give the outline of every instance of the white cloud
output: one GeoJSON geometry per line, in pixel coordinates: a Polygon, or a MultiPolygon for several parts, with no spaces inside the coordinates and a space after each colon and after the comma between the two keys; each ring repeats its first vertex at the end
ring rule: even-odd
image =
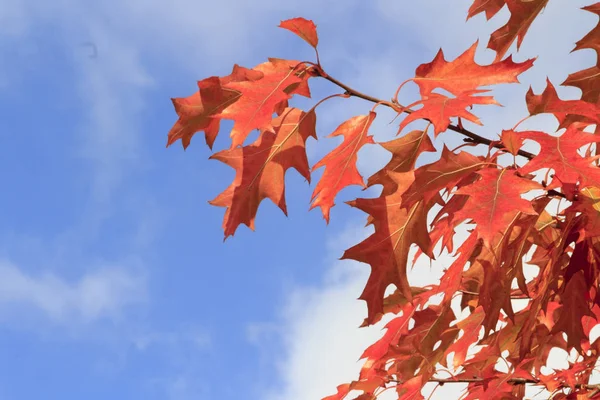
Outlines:
{"type": "MultiPolygon", "coordinates": [[[[339,262],[334,265],[325,278],[326,284],[321,287],[297,287],[290,293],[282,312],[281,331],[285,353],[279,360],[278,369],[282,382],[282,387],[272,384],[264,398],[270,400],[318,399],[335,392],[336,385],[348,382],[356,377],[362,364],[357,360],[364,349],[362,345],[376,341],[381,334],[380,327],[357,329],[365,315],[364,303],[356,300],[361,291],[367,276],[368,267],[349,262],[339,262]]],[[[349,242],[358,236],[354,232],[361,233],[365,230],[347,230],[341,241],[349,242]]]]}
{"type": "Polygon", "coordinates": [[[35,275],[26,273],[10,262],[2,261],[0,265],[0,313],[2,319],[9,318],[15,314],[21,317],[25,314],[41,312],[44,316],[54,322],[65,323],[81,322],[86,323],[93,322],[102,318],[118,318],[126,307],[142,303],[146,300],[146,289],[145,278],[140,274],[134,274],[121,268],[108,266],[84,275],[74,282],[70,282],[49,272],[35,275]]]}
{"type": "MultiPolygon", "coordinates": [[[[278,354],[277,369],[281,379],[281,384],[270,384],[265,391],[264,400],[293,400],[318,399],[335,393],[337,385],[355,380],[364,361],[358,360],[363,351],[383,335],[382,327],[392,318],[387,316],[374,326],[358,329],[366,314],[365,302],[356,300],[362,291],[370,268],[366,265],[350,261],[341,261],[336,263],[327,271],[322,285],[309,287],[296,287],[291,291],[281,312],[281,324],[278,330],[283,340],[284,355],[278,354]]],[[[442,269],[453,259],[445,253],[430,265],[429,262],[419,262],[409,274],[410,284],[419,285],[441,275],[442,269]]],[[[358,226],[350,226],[341,235],[329,243],[332,253],[338,255],[341,250],[358,242],[371,232],[358,226]]],[[[457,398],[463,385],[446,385],[437,389],[432,399],[457,398]]],[[[394,400],[393,392],[390,391],[380,396],[381,400],[394,400]]],[[[425,390],[431,390],[432,386],[425,390]]]]}

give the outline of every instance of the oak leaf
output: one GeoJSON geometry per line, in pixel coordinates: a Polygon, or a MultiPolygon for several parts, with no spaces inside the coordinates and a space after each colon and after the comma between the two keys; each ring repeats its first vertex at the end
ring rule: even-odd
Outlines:
{"type": "Polygon", "coordinates": [[[482,86],[506,83],[519,83],[517,76],[533,66],[534,58],[520,63],[513,62],[511,56],[505,60],[482,66],[475,63],[474,58],[478,42],[475,42],[471,47],[451,62],[446,61],[442,50],[439,51],[432,62],[420,65],[416,70],[413,80],[420,88],[421,98],[430,95],[435,88],[443,89],[458,97],[462,93],[476,90],[482,86]]]}
{"type": "Polygon", "coordinates": [[[300,37],[304,40],[314,48],[316,48],[318,44],[318,38],[316,28],[316,26],[313,21],[301,17],[297,17],[283,21],[281,21],[279,27],[286,29],[294,33],[300,37]]]}
{"type": "Polygon", "coordinates": [[[274,113],[280,103],[285,101],[292,97],[287,90],[291,86],[298,87],[303,80],[297,75],[297,71],[284,62],[271,61],[254,68],[258,71],[263,72],[264,76],[256,81],[229,82],[225,87],[240,92],[240,98],[217,115],[220,118],[234,120],[234,125],[230,134],[232,141],[231,147],[234,148],[243,144],[249,133],[254,129],[264,129],[268,127],[274,113]]]}
{"type": "Polygon", "coordinates": [[[422,200],[426,203],[439,194],[439,191],[443,189],[449,190],[456,186],[459,181],[469,175],[473,172],[485,166],[486,162],[475,156],[467,152],[462,151],[457,154],[452,152],[444,146],[439,160],[433,163],[422,166],[415,170],[415,182],[407,190],[402,198],[404,207],[410,206],[416,202],[422,200]]]}
{"type": "Polygon", "coordinates": [[[577,200],[572,206],[574,210],[581,213],[583,233],[583,238],[594,237],[600,237],[600,188],[592,186],[590,186],[580,190],[580,195],[577,200]]]}
{"type": "Polygon", "coordinates": [[[373,217],[374,221],[375,232],[365,240],[345,251],[341,259],[351,259],[371,265],[371,272],[364,290],[359,298],[367,302],[369,324],[373,322],[379,313],[383,313],[383,300],[385,291],[390,284],[395,285],[409,301],[413,298],[407,278],[407,266],[408,254],[413,243],[417,244],[424,253],[432,257],[430,240],[426,225],[426,208],[424,202],[417,202],[408,209],[400,208],[403,191],[414,182],[414,172],[401,173],[388,172],[390,178],[394,180],[398,186],[397,190],[389,195],[371,199],[358,199],[346,203],[353,207],[358,208],[373,217]]]}
{"type": "Polygon", "coordinates": [[[223,77],[210,77],[198,82],[199,91],[185,98],[173,98],[172,101],[179,118],[168,134],[167,148],[180,138],[184,149],[188,147],[194,134],[204,130],[206,143],[211,150],[220,128],[220,122],[219,113],[239,99],[240,92],[223,86],[233,82],[254,81],[264,77],[262,72],[242,67],[235,64],[230,75],[223,77]]]}
{"type": "Polygon", "coordinates": [[[593,157],[583,157],[578,154],[578,150],[585,145],[596,142],[600,142],[600,137],[582,131],[569,126],[561,136],[553,136],[543,132],[533,131],[520,132],[522,138],[537,141],[541,146],[541,151],[531,160],[518,170],[522,174],[527,174],[543,168],[553,168],[555,176],[548,188],[549,189],[560,187],[566,184],[575,184],[579,182],[581,187],[594,186],[600,187],[600,168],[592,165],[593,157]]]}
{"type": "Polygon", "coordinates": [[[470,196],[463,209],[456,213],[457,220],[472,219],[477,225],[476,229],[479,238],[483,239],[484,243],[489,246],[497,233],[504,232],[513,219],[520,213],[537,215],[536,211],[532,207],[530,201],[522,199],[520,195],[535,189],[543,189],[542,185],[534,181],[522,178],[516,175],[514,170],[491,168],[487,168],[475,172],[481,176],[481,180],[459,189],[456,193],[470,196]]]}
{"type": "Polygon", "coordinates": [[[552,83],[547,78],[547,85],[543,92],[539,95],[535,95],[531,87],[526,94],[526,102],[528,110],[531,116],[543,113],[552,113],[562,125],[568,115],[572,115],[583,116],[590,120],[589,124],[600,123],[600,108],[594,104],[581,100],[564,100],[560,99],[552,83]]]}
{"type": "Polygon", "coordinates": [[[364,181],[357,169],[356,164],[358,151],[366,144],[375,144],[372,136],[368,134],[370,127],[376,116],[376,112],[371,112],[367,115],[353,117],[343,123],[332,133],[327,137],[343,136],[344,140],[341,144],[313,166],[312,171],[325,166],[324,172],[312,195],[312,204],[310,208],[320,207],[325,220],[329,222],[330,209],[335,205],[334,200],[339,191],[350,185],[360,185],[365,187],[364,181]]]}
{"type": "Polygon", "coordinates": [[[597,65],[592,67],[571,73],[562,84],[564,86],[573,86],[578,88],[582,91],[581,100],[598,105],[600,104],[600,79],[597,78],[600,76],[600,66],[597,65]]]}
{"type": "MultiPolygon", "coordinates": [[[[597,23],[596,26],[577,42],[575,47],[572,51],[580,50],[585,49],[591,49],[596,51],[597,55],[600,55],[600,23],[597,23]]],[[[582,9],[590,12],[596,14],[600,19],[600,2],[583,7],[582,9]]]]}
{"type": "Polygon", "coordinates": [[[508,130],[503,130],[501,134],[501,141],[504,146],[512,155],[516,156],[523,144],[523,139],[520,133],[510,129],[508,130]]]}
{"type": "Polygon", "coordinates": [[[506,0],[475,0],[471,6],[468,11],[467,20],[478,14],[482,12],[485,12],[486,19],[489,20],[499,12],[503,8],[506,3],[506,0]]]}
{"type": "Polygon", "coordinates": [[[378,184],[383,185],[383,189],[382,194],[391,194],[396,188],[393,180],[387,174],[388,171],[397,172],[407,172],[413,169],[419,156],[424,152],[435,152],[435,149],[426,131],[414,130],[399,138],[386,142],[378,143],[385,149],[392,153],[392,159],[382,169],[368,178],[367,183],[368,187],[378,184]]]}
{"type": "Polygon", "coordinates": [[[582,339],[587,339],[582,322],[583,316],[593,316],[588,303],[589,290],[582,270],[571,277],[563,290],[561,295],[562,305],[560,309],[560,315],[553,328],[551,333],[562,332],[567,333],[567,346],[581,350],[582,339]]]}
{"type": "Polygon", "coordinates": [[[458,328],[463,331],[463,335],[456,341],[447,348],[446,353],[447,354],[454,352],[453,362],[455,370],[462,365],[466,358],[470,345],[477,340],[481,329],[483,320],[485,316],[483,309],[480,305],[467,317],[456,324],[458,328]]]}
{"type": "Polygon", "coordinates": [[[516,49],[519,50],[525,35],[534,20],[547,4],[549,0],[505,0],[507,6],[510,12],[510,17],[507,23],[492,33],[487,47],[497,52],[496,61],[501,60],[509,49],[513,42],[517,39],[516,49]]]}
{"type": "Polygon", "coordinates": [[[473,96],[473,94],[488,92],[485,90],[473,90],[457,94],[458,97],[453,98],[437,93],[431,93],[424,97],[421,103],[423,107],[409,114],[400,124],[398,129],[399,133],[409,123],[418,119],[428,119],[434,126],[434,136],[436,137],[442,132],[446,130],[450,124],[450,118],[457,117],[463,118],[476,124],[482,125],[479,119],[474,115],[465,109],[476,104],[483,105],[488,104],[499,105],[492,96],[473,96]]]}
{"type": "Polygon", "coordinates": [[[293,167],[310,182],[310,174],[305,147],[306,140],[310,137],[316,138],[315,128],[316,118],[313,110],[307,113],[295,108],[288,108],[281,115],[272,121],[273,130],[264,130],[254,144],[221,151],[212,155],[210,159],[216,159],[236,169],[236,175],[232,184],[223,192],[209,203],[213,205],[227,208],[223,223],[225,238],[234,234],[238,226],[243,223],[253,230],[256,213],[262,200],[268,198],[287,215],[287,210],[285,200],[284,177],[286,170],[293,167]]]}

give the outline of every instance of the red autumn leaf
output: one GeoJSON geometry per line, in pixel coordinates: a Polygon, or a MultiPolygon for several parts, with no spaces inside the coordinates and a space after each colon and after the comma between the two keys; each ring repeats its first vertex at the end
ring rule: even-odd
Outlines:
{"type": "MultiPolygon", "coordinates": [[[[571,73],[562,85],[566,85],[578,87],[582,92],[581,100],[600,106],[600,79],[597,78],[600,76],[600,69],[598,64],[589,68],[571,73]]],[[[580,50],[591,49],[595,51],[598,57],[600,57],[600,47],[598,44],[598,40],[600,33],[600,22],[586,35],[577,42],[573,51],[580,50]]],[[[582,9],[593,13],[600,17],[600,3],[596,3],[591,5],[582,8],[582,9]]],[[[572,117],[567,122],[581,121],[581,117],[572,117]]],[[[600,125],[596,125],[596,133],[600,132],[600,125]]]]}
{"type": "Polygon", "coordinates": [[[440,362],[446,366],[446,358],[444,355],[446,348],[450,346],[460,331],[455,327],[450,327],[451,323],[456,320],[456,316],[453,310],[449,307],[444,305],[434,306],[432,305],[426,309],[416,312],[414,316],[414,320],[417,327],[412,329],[410,335],[415,338],[411,340],[415,347],[416,352],[424,358],[431,361],[440,362]],[[443,340],[439,347],[435,345],[439,340],[443,340]]]}
{"type": "Polygon", "coordinates": [[[322,400],[343,400],[345,397],[350,391],[350,384],[342,384],[337,386],[337,393],[323,398],[322,400]]]}
{"type": "Polygon", "coordinates": [[[471,344],[476,341],[479,335],[485,315],[482,307],[481,306],[476,309],[465,319],[457,323],[457,326],[463,331],[463,335],[447,349],[446,353],[448,354],[454,352],[454,356],[453,361],[455,369],[462,365],[465,360],[471,344]]]}
{"type": "Polygon", "coordinates": [[[192,136],[199,131],[204,131],[207,144],[211,150],[220,128],[220,120],[217,115],[240,98],[240,92],[222,86],[232,82],[254,81],[263,77],[264,73],[235,65],[230,75],[221,78],[211,77],[198,82],[199,91],[188,97],[171,99],[179,118],[168,134],[167,147],[181,139],[184,150],[189,146],[192,136]]]}
{"type": "Polygon", "coordinates": [[[295,70],[291,69],[287,63],[279,63],[269,62],[256,67],[255,70],[263,72],[264,76],[256,81],[231,82],[224,87],[235,90],[241,93],[239,100],[223,110],[217,117],[234,120],[234,126],[230,134],[232,141],[232,148],[242,145],[250,132],[254,129],[262,129],[267,128],[279,103],[288,100],[292,96],[285,90],[292,85],[298,85],[303,81],[297,75],[295,70]]]}
{"type": "Polygon", "coordinates": [[[371,361],[375,361],[380,359],[388,352],[390,347],[393,345],[392,341],[402,335],[406,335],[410,331],[409,324],[413,315],[415,310],[413,305],[409,303],[403,309],[402,315],[393,319],[386,324],[383,328],[386,332],[378,341],[371,345],[364,351],[360,357],[360,359],[366,359],[371,361]]]}
{"type": "Polygon", "coordinates": [[[416,376],[398,385],[396,390],[398,395],[399,395],[398,400],[417,400],[424,399],[421,393],[422,388],[424,383],[421,376],[416,376]]]}
{"type": "Polygon", "coordinates": [[[585,236],[589,236],[593,237],[600,236],[600,188],[591,186],[580,190],[577,201],[572,205],[573,209],[582,213],[582,226],[585,236]]]}
{"type": "Polygon", "coordinates": [[[556,322],[552,330],[553,333],[559,332],[563,332],[567,334],[567,346],[581,349],[582,340],[586,338],[582,322],[583,316],[592,316],[587,297],[589,289],[582,271],[576,273],[568,280],[561,296],[562,306],[560,309],[560,316],[556,322]]]}
{"type": "Polygon", "coordinates": [[[225,238],[234,234],[239,224],[245,224],[254,231],[254,221],[260,202],[267,197],[287,215],[284,185],[284,176],[287,169],[294,168],[310,182],[310,174],[305,147],[306,140],[311,136],[316,138],[315,128],[316,118],[313,111],[306,113],[298,109],[288,108],[283,114],[272,121],[273,131],[263,131],[254,144],[247,146],[224,150],[213,155],[209,158],[218,160],[236,169],[236,176],[232,184],[222,193],[209,203],[213,205],[227,208],[223,223],[225,238]]]}
{"type": "Polygon", "coordinates": [[[539,183],[517,176],[513,170],[492,168],[486,168],[476,172],[482,179],[472,184],[459,189],[456,193],[470,196],[463,209],[456,214],[457,220],[472,219],[477,225],[478,237],[482,238],[487,245],[491,243],[494,236],[499,232],[504,232],[518,213],[533,215],[537,214],[529,201],[522,199],[520,195],[535,189],[543,188],[539,183]]]}
{"type": "Polygon", "coordinates": [[[558,97],[556,90],[550,81],[547,78],[547,86],[541,95],[535,95],[531,87],[526,94],[526,101],[529,112],[531,116],[543,113],[551,113],[556,117],[561,125],[568,115],[572,115],[583,116],[592,121],[589,123],[600,123],[600,108],[593,104],[580,100],[563,100],[558,97]]]}
{"type": "Polygon", "coordinates": [[[298,17],[299,18],[294,18],[283,21],[280,23],[279,27],[286,29],[294,33],[300,37],[313,47],[316,48],[318,44],[318,38],[316,28],[316,26],[313,21],[304,18],[298,17]]]}
{"type": "Polygon", "coordinates": [[[375,232],[371,236],[344,252],[342,259],[351,259],[371,265],[371,274],[359,299],[367,301],[368,317],[370,324],[383,309],[383,299],[386,288],[391,284],[395,285],[408,300],[412,299],[412,293],[407,278],[407,266],[408,254],[412,245],[417,244],[425,254],[431,255],[431,245],[426,226],[426,210],[424,204],[420,202],[416,203],[409,210],[400,207],[402,196],[407,187],[415,181],[413,172],[405,173],[388,172],[390,178],[396,182],[398,188],[393,194],[372,199],[357,199],[347,203],[367,213],[378,222],[374,224],[375,232]]]}
{"type": "Polygon", "coordinates": [[[523,139],[520,132],[517,132],[513,130],[503,130],[501,134],[501,141],[504,146],[512,155],[517,156],[518,152],[523,145],[523,139]]]}
{"type": "Polygon", "coordinates": [[[464,151],[456,154],[444,147],[440,159],[432,164],[425,165],[415,170],[415,183],[407,190],[402,198],[404,206],[409,206],[418,201],[422,200],[427,203],[439,193],[443,189],[451,190],[461,179],[486,165],[486,163],[473,155],[464,151]]]}
{"type": "Polygon", "coordinates": [[[219,131],[220,125],[220,120],[213,117],[214,115],[239,98],[239,93],[233,90],[222,90],[218,77],[213,77],[198,82],[199,91],[185,98],[173,98],[172,101],[179,118],[168,134],[167,148],[180,138],[184,149],[188,147],[194,134],[199,131],[204,131],[207,145],[212,149],[213,144],[219,131]],[[211,88],[214,93],[209,95],[211,88]],[[206,99],[203,103],[203,98],[206,99]]]}
{"type": "MultiPolygon", "coordinates": [[[[600,52],[600,21],[595,27],[582,38],[576,42],[576,45],[573,51],[585,49],[591,49],[595,50],[598,55],[600,52]]],[[[600,2],[583,7],[582,9],[590,12],[595,14],[600,18],[600,2]]]]}
{"type": "Polygon", "coordinates": [[[471,233],[456,252],[460,255],[450,266],[447,270],[442,281],[436,291],[445,295],[445,299],[451,299],[454,294],[459,290],[464,267],[469,260],[473,258],[474,254],[479,250],[477,246],[477,236],[475,233],[471,233]]]}
{"type": "Polygon", "coordinates": [[[276,74],[286,70],[295,70],[295,73],[300,80],[299,82],[291,84],[286,88],[284,90],[287,94],[303,96],[309,98],[311,97],[308,80],[311,76],[306,68],[302,67],[302,63],[294,60],[290,60],[275,58],[269,58],[268,62],[260,64],[253,69],[261,72],[265,75],[276,74]]]}
{"type": "Polygon", "coordinates": [[[514,63],[511,58],[485,66],[478,65],[473,61],[478,42],[475,42],[470,48],[451,62],[446,61],[442,50],[439,51],[432,62],[420,65],[415,72],[416,77],[411,80],[419,85],[421,97],[429,96],[435,88],[443,89],[458,97],[462,93],[476,90],[482,86],[506,83],[519,83],[517,76],[533,66],[533,59],[520,63],[514,63]]]}
{"type": "Polygon", "coordinates": [[[488,48],[497,51],[496,61],[502,59],[514,41],[517,40],[517,51],[518,51],[526,33],[530,27],[533,21],[544,8],[549,0],[505,0],[511,15],[507,23],[503,26],[492,33],[488,44],[488,48]]]}
{"type": "MultiPolygon", "coordinates": [[[[395,314],[399,313],[407,303],[408,301],[404,296],[401,291],[395,289],[394,293],[387,296],[383,299],[383,313],[375,317],[373,321],[370,324],[369,321],[366,317],[360,327],[368,326],[378,322],[384,314],[394,313],[395,314]]],[[[411,287],[411,291],[413,298],[428,291],[425,288],[421,288],[411,287]]]]}
{"type": "MultiPolygon", "coordinates": [[[[541,374],[540,379],[541,383],[543,383],[547,390],[552,392],[564,386],[576,389],[576,385],[586,384],[589,378],[589,374],[594,368],[594,364],[590,365],[589,361],[573,363],[569,362],[570,368],[556,371],[552,374],[548,375],[541,374]]],[[[590,397],[582,395],[581,397],[572,397],[576,400],[586,400],[590,397]]]]}
{"type": "Polygon", "coordinates": [[[492,104],[499,105],[492,96],[473,96],[471,95],[488,91],[482,90],[473,90],[461,93],[455,98],[451,98],[441,94],[435,93],[431,93],[425,97],[421,102],[423,107],[409,114],[401,123],[398,130],[400,131],[411,122],[420,119],[428,119],[434,126],[434,136],[436,137],[442,132],[446,130],[450,124],[450,118],[456,117],[460,117],[479,125],[481,125],[480,120],[476,117],[465,109],[476,104],[492,104]]]}
{"type": "Polygon", "coordinates": [[[475,0],[469,9],[467,19],[471,18],[476,15],[482,12],[485,12],[486,19],[489,20],[499,12],[503,8],[506,3],[506,0],[475,0]]]}
{"type": "Polygon", "coordinates": [[[527,174],[543,168],[552,168],[556,176],[547,188],[555,188],[567,184],[574,184],[579,181],[582,188],[590,185],[600,187],[600,168],[592,165],[593,158],[580,156],[577,152],[582,146],[596,142],[600,142],[600,137],[582,131],[570,126],[561,136],[553,136],[543,132],[534,131],[520,132],[522,138],[537,141],[541,146],[540,153],[518,170],[523,174],[527,174]]]}
{"type": "Polygon", "coordinates": [[[386,142],[378,143],[385,149],[392,153],[392,158],[385,167],[367,179],[367,185],[369,187],[378,184],[383,184],[383,190],[382,194],[391,194],[395,189],[394,182],[387,174],[388,171],[397,172],[407,172],[413,169],[418,157],[424,152],[435,152],[435,149],[426,131],[415,130],[399,138],[386,142]]]}
{"type": "Polygon", "coordinates": [[[582,92],[581,99],[587,102],[598,105],[600,102],[600,79],[597,78],[600,76],[600,67],[596,65],[592,67],[569,74],[566,80],[561,84],[564,86],[574,86],[579,88],[582,92]]]}
{"type": "Polygon", "coordinates": [[[357,152],[366,144],[374,144],[372,136],[368,135],[370,127],[376,116],[375,112],[371,112],[367,115],[354,117],[344,122],[328,137],[344,136],[343,142],[335,149],[313,166],[313,171],[324,166],[325,170],[312,195],[312,204],[310,208],[320,207],[327,224],[329,221],[330,210],[334,205],[334,200],[339,191],[350,185],[360,185],[365,187],[364,180],[356,168],[357,152]]]}

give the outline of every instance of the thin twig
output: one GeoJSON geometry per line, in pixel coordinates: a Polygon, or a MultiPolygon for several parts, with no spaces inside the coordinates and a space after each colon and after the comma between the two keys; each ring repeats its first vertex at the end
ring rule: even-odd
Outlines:
{"type": "MultiPolygon", "coordinates": [[[[443,385],[447,383],[480,383],[489,382],[489,379],[478,378],[458,378],[454,379],[450,378],[432,378],[427,381],[433,383],[438,383],[439,385],[443,385]]],[[[540,384],[542,381],[534,379],[516,378],[507,379],[507,383],[514,385],[535,384],[540,384]]],[[[600,384],[575,384],[573,388],[579,389],[596,390],[600,390],[600,384]]],[[[390,381],[395,383],[402,384],[402,381],[392,379],[390,381]]],[[[571,387],[568,385],[564,385],[561,387],[567,388],[571,387]]]]}
{"type": "MultiPolygon", "coordinates": [[[[528,300],[532,298],[520,292],[513,291],[513,293],[511,293],[511,295],[510,299],[526,299],[528,300]]],[[[460,290],[457,292],[460,292],[464,294],[479,296],[480,294],[481,293],[464,290],[460,290]]]]}
{"type": "MultiPolygon", "coordinates": [[[[346,85],[318,68],[313,68],[315,73],[345,90],[349,95],[386,106],[398,112],[405,112],[408,114],[415,112],[412,109],[403,107],[399,104],[377,98],[358,91],[346,85]]],[[[468,137],[464,141],[469,141],[490,146],[490,145],[501,150],[505,148],[499,143],[476,134],[462,127],[450,124],[447,128],[468,137]]],[[[520,149],[517,154],[529,159],[532,159],[535,155],[529,152],[520,149]]]]}

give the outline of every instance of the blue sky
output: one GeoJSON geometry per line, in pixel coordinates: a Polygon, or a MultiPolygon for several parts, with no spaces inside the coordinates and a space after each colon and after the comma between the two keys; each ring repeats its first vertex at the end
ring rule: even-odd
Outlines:
{"type": "MultiPolygon", "coordinates": [[[[295,171],[287,175],[288,218],[266,200],[259,210],[255,234],[243,227],[224,243],[221,228],[223,210],[206,204],[229,184],[234,171],[212,159],[200,135],[184,153],[179,143],[165,150],[166,135],[176,118],[169,98],[187,96],[196,89],[195,80],[229,73],[234,62],[249,68],[271,57],[313,60],[312,49],[289,32],[276,28],[280,20],[300,16],[313,19],[319,27],[321,60],[329,73],[358,89],[387,99],[421,62],[429,62],[441,46],[450,60],[481,38],[478,63],[492,62],[494,53],[484,50],[487,35],[506,20],[506,13],[486,25],[482,15],[464,24],[468,0],[450,8],[442,0],[405,4],[395,0],[282,2],[275,0],[205,2],[188,0],[75,1],[0,0],[0,176],[5,188],[0,205],[0,399],[238,399],[313,399],[335,392],[335,385],[352,379],[360,366],[356,361],[365,346],[379,337],[380,327],[357,330],[366,310],[358,298],[369,267],[337,260],[344,249],[368,234],[361,213],[344,205],[343,201],[366,194],[355,188],[344,190],[332,212],[330,226],[326,226],[318,210],[307,211],[312,190],[295,171]],[[98,57],[91,58],[87,42],[94,42],[98,57]]],[[[592,64],[590,53],[566,56],[573,42],[596,23],[594,17],[576,9],[590,1],[573,1],[571,7],[549,6],[524,43],[518,60],[540,54],[535,70],[522,76],[540,92],[547,76],[558,86],[568,73],[592,64]],[[567,37],[558,36],[553,26],[563,20],[576,27],[567,37]]],[[[524,87],[504,86],[495,92],[505,108],[480,109],[487,137],[524,115],[524,87]]],[[[318,109],[318,134],[323,138],[350,116],[367,113],[372,106],[361,101],[336,99],[318,109]]],[[[389,156],[371,146],[362,151],[359,168],[366,176],[385,164],[389,156]]],[[[396,126],[387,124],[394,116],[381,110],[372,132],[377,140],[391,140],[396,126]]],[[[332,140],[309,143],[311,165],[336,144],[332,140]]],[[[338,91],[324,82],[312,85],[315,99],[338,91]]],[[[414,283],[434,275],[428,264],[413,274],[414,283]]],[[[225,130],[215,144],[217,150],[228,146],[225,130]]],[[[416,91],[411,86],[401,98],[411,102],[416,91]]],[[[577,90],[558,88],[560,94],[577,96],[577,90]]]]}

